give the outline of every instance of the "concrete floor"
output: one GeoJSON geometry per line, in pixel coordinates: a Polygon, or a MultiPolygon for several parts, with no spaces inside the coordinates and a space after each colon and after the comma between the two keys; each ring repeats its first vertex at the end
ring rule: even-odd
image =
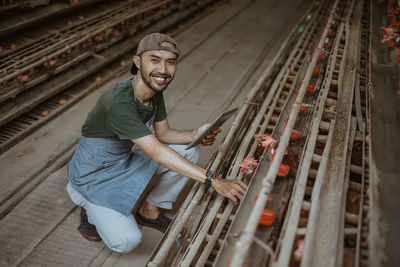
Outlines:
{"type": "MultiPolygon", "coordinates": [[[[140,247],[131,253],[124,255],[113,253],[101,243],[91,243],[82,238],[76,230],[79,220],[79,211],[68,198],[64,189],[67,182],[66,165],[60,168],[54,167],[62,158],[70,155],[80,134],[80,129],[89,111],[94,105],[100,94],[118,80],[127,77],[121,77],[100,88],[63,114],[0,156],[0,167],[2,171],[2,178],[0,182],[0,193],[3,199],[20,193],[28,186],[34,189],[0,221],[0,266],[11,266],[18,265],[41,266],[45,265],[56,266],[144,266],[162,235],[156,230],[143,228],[144,238],[140,247]]],[[[224,110],[241,104],[248,91],[276,53],[292,27],[302,15],[310,1],[233,0],[224,4],[180,34],[176,37],[183,54],[178,66],[177,76],[165,95],[170,124],[176,129],[191,129],[211,120],[224,110]]],[[[213,152],[217,149],[217,145],[212,147],[202,148],[200,164],[204,166],[213,152]]],[[[216,143],[220,143],[224,135],[220,135],[216,143]]]]}

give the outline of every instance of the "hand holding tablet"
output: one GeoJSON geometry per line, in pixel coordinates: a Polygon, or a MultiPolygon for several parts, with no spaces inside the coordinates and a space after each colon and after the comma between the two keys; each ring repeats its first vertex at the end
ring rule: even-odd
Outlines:
{"type": "Polygon", "coordinates": [[[211,133],[215,130],[216,130],[234,114],[238,109],[238,107],[224,112],[217,117],[202,133],[185,148],[186,150],[198,145],[202,143],[202,139],[211,133]]]}

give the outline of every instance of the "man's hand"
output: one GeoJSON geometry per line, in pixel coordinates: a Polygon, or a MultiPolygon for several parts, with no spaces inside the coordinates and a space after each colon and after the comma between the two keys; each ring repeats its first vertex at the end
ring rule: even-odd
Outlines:
{"type": "MultiPolygon", "coordinates": [[[[215,141],[216,136],[223,130],[219,129],[216,129],[204,137],[203,137],[201,145],[208,146],[213,145],[213,144],[215,141]]],[[[205,124],[199,128],[198,129],[193,131],[194,139],[198,137],[203,131],[207,129],[207,127],[211,124],[205,124]]]]}
{"type": "Polygon", "coordinates": [[[244,194],[245,194],[247,187],[246,183],[245,185],[241,180],[228,180],[217,177],[213,181],[211,185],[214,189],[216,191],[223,196],[228,198],[232,200],[235,204],[238,204],[242,199],[244,194]]]}

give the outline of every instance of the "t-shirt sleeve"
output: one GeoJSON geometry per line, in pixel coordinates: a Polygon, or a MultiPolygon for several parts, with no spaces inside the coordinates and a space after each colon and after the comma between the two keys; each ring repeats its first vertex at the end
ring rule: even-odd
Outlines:
{"type": "Polygon", "coordinates": [[[163,120],[167,118],[167,114],[164,100],[163,95],[162,93],[158,93],[154,96],[156,96],[156,102],[157,108],[154,120],[154,122],[158,122],[163,120]]]}
{"type": "Polygon", "coordinates": [[[152,133],[143,123],[140,118],[138,114],[136,109],[131,104],[123,102],[124,103],[116,103],[111,106],[108,113],[107,118],[107,127],[116,135],[121,139],[135,139],[143,137],[152,133]]]}

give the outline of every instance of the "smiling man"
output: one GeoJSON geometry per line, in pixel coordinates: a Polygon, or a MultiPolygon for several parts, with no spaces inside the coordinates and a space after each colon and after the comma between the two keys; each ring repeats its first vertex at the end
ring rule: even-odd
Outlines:
{"type": "MultiPolygon", "coordinates": [[[[180,52],[175,40],[165,34],[153,33],[143,38],[139,44],[131,69],[132,77],[126,80],[120,81],[102,95],[88,116],[82,128],[82,134],[68,168],[70,181],[67,186],[67,191],[74,203],[81,207],[81,222],[78,229],[85,238],[92,241],[103,241],[112,250],[123,253],[131,251],[140,243],[142,236],[137,223],[165,231],[172,220],[161,213],[158,208],[171,209],[179,193],[189,178],[205,183],[208,187],[212,186],[217,192],[237,203],[241,200],[246,189],[246,185],[240,181],[231,181],[217,177],[214,173],[195,164],[199,156],[196,147],[185,151],[184,146],[194,140],[209,124],[204,125],[198,129],[186,131],[175,130],[169,127],[163,96],[163,92],[174,77],[180,52]],[[157,181],[134,217],[131,212],[135,204],[152,177],[157,181]],[[154,134],[149,128],[153,126],[154,134]]],[[[219,129],[202,140],[202,145],[212,145],[219,129]]]]}

